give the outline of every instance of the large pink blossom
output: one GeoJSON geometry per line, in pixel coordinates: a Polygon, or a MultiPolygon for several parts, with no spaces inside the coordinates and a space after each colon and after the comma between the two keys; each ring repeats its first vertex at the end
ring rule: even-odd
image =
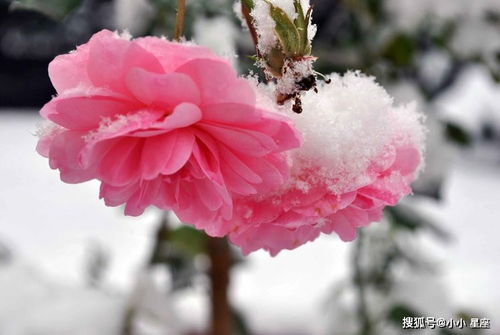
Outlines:
{"type": "Polygon", "coordinates": [[[256,92],[245,79],[239,78],[228,62],[202,47],[150,37],[131,40],[105,30],[94,35],[88,43],[78,47],[74,52],[56,57],[49,67],[49,75],[58,95],[42,108],[41,115],[52,122],[40,140],[37,148],[40,154],[49,158],[50,168],[59,169],[62,181],[69,183],[79,183],[94,179],[101,180],[100,196],[109,207],[126,204],[125,213],[129,215],[140,215],[148,205],[174,210],[181,220],[206,230],[209,234],[219,236],[227,233],[229,227],[223,223],[233,218],[233,197],[250,195],[276,188],[287,180],[288,170],[283,152],[300,145],[299,136],[285,116],[260,108],[256,103],[256,92]]]}
{"type": "Polygon", "coordinates": [[[296,126],[304,135],[304,145],[292,151],[289,162],[291,173],[289,181],[278,189],[270,192],[236,198],[233,219],[225,224],[231,225],[230,239],[247,253],[260,249],[268,250],[273,256],[284,249],[293,249],[318,237],[321,233],[330,234],[334,232],[344,241],[351,241],[355,239],[359,228],[381,220],[384,207],[396,205],[403,196],[411,193],[411,184],[416,177],[422,161],[422,145],[424,134],[420,115],[413,105],[395,107],[384,89],[371,78],[352,72],[342,76],[333,75],[331,84],[320,85],[318,94],[310,92],[303,99],[304,113],[293,116],[296,126]]]}

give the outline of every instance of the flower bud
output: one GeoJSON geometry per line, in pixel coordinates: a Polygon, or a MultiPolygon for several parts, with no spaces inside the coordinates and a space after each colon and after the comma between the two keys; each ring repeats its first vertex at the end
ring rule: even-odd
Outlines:
{"type": "Polygon", "coordinates": [[[316,31],[316,26],[311,24],[312,6],[309,6],[305,13],[303,4],[308,4],[308,0],[265,0],[259,1],[243,0],[243,6],[250,11],[252,27],[255,31],[258,63],[264,69],[268,79],[277,79],[277,101],[281,104],[290,99],[297,98],[301,91],[306,91],[315,87],[316,79],[312,68],[312,64],[316,58],[311,55],[311,43],[316,31]]]}

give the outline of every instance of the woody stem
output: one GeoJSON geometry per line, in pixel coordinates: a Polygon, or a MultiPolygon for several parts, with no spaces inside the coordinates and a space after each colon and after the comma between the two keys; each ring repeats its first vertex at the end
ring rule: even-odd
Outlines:
{"type": "Polygon", "coordinates": [[[257,47],[258,41],[258,37],[257,32],[253,23],[253,20],[250,14],[250,8],[248,8],[244,1],[241,1],[242,12],[243,16],[244,17],[248,27],[251,34],[252,39],[256,48],[257,55],[259,52],[257,47]]]}
{"type": "Polygon", "coordinates": [[[187,0],[178,0],[177,8],[176,21],[174,35],[174,40],[179,41],[181,38],[183,34],[184,21],[185,15],[185,1],[187,0]]]}
{"type": "Polygon", "coordinates": [[[230,271],[232,264],[232,259],[229,245],[226,239],[209,237],[207,241],[207,250],[211,265],[208,274],[210,279],[211,291],[211,322],[209,335],[230,335],[234,334],[232,314],[232,310],[229,301],[228,293],[230,282],[230,271]]]}

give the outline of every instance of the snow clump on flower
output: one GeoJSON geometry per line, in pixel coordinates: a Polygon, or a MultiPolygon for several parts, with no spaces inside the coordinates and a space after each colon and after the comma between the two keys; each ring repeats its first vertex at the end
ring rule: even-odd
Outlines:
{"type": "Polygon", "coordinates": [[[393,206],[404,196],[411,193],[410,183],[416,178],[422,162],[424,134],[421,114],[417,112],[415,104],[394,106],[392,99],[374,79],[355,72],[350,72],[343,76],[331,75],[332,83],[319,86],[319,93],[309,92],[303,98],[304,113],[298,115],[288,112],[305,138],[302,148],[293,150],[289,162],[291,173],[291,179],[277,190],[268,193],[238,198],[235,202],[235,216],[232,221],[233,228],[229,238],[246,253],[262,248],[274,255],[284,249],[292,249],[318,237],[320,233],[337,233],[343,241],[355,240],[358,228],[380,220],[385,206],[393,206]]]}

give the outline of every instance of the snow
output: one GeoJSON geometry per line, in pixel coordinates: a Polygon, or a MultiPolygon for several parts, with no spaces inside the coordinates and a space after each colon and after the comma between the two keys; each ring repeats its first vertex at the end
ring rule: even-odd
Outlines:
{"type": "Polygon", "coordinates": [[[408,136],[410,143],[423,146],[423,128],[420,122],[421,114],[417,112],[415,105],[408,105],[394,106],[392,99],[382,87],[376,83],[374,78],[365,76],[358,72],[348,72],[343,76],[331,75],[331,84],[322,83],[318,85],[318,94],[311,90],[303,96],[303,106],[304,112],[301,114],[289,113],[296,127],[304,135],[304,145],[294,153],[295,159],[302,166],[297,166],[298,171],[308,167],[310,163],[322,167],[318,173],[330,180],[335,180],[332,191],[336,193],[341,193],[361,175],[366,171],[369,165],[383,153],[385,147],[401,134],[408,136]]]}
{"type": "Polygon", "coordinates": [[[258,43],[257,47],[260,53],[264,55],[268,54],[271,50],[271,49],[277,45],[278,41],[277,37],[274,31],[275,26],[275,22],[271,17],[269,13],[269,4],[264,1],[255,1],[251,14],[254,20],[254,24],[258,35],[258,43]]]}
{"type": "Polygon", "coordinates": [[[301,60],[286,60],[284,66],[286,69],[283,74],[282,77],[277,80],[277,84],[276,86],[277,92],[287,95],[289,94],[292,95],[296,93],[300,93],[296,83],[300,82],[303,79],[308,77],[313,74],[313,61],[310,59],[305,59],[301,60]]]}
{"type": "Polygon", "coordinates": [[[124,303],[124,299],[118,296],[87,288],[68,287],[57,285],[46,278],[36,269],[23,263],[19,262],[14,264],[2,265],[0,269],[0,333],[4,335],[25,335],[29,334],[46,335],[61,335],[118,334],[124,303]]]}

